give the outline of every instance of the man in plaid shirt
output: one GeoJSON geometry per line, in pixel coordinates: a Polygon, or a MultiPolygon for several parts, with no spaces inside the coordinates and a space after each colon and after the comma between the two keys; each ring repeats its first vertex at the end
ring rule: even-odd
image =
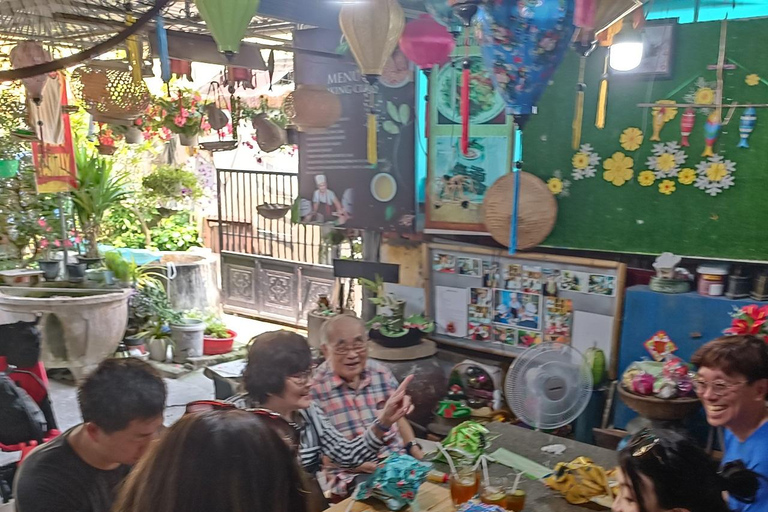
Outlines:
{"type": "MultiPolygon", "coordinates": [[[[398,388],[398,383],[389,369],[378,363],[367,359],[368,338],[364,323],[356,317],[339,315],[324,323],[322,334],[322,350],[326,361],[316,369],[311,390],[312,400],[319,406],[336,429],[350,439],[363,435],[376,418],[387,399],[398,388]]],[[[414,432],[404,417],[392,427],[390,433],[385,437],[386,443],[378,453],[379,460],[385,458],[392,453],[405,451],[419,460],[423,457],[421,446],[414,442],[414,432]]],[[[369,461],[351,471],[332,467],[326,467],[326,474],[334,497],[345,497],[376,468],[376,461],[369,461]]]]}

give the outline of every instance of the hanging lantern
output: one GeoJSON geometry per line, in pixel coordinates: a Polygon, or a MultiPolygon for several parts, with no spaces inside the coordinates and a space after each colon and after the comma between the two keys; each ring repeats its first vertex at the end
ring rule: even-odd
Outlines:
{"type": "Polygon", "coordinates": [[[260,0],[195,0],[195,5],[217,44],[218,48],[230,61],[239,50],[240,44],[252,19],[257,11],[260,0]]]}
{"type": "Polygon", "coordinates": [[[462,22],[458,17],[451,6],[451,2],[447,0],[425,0],[425,6],[428,13],[439,23],[447,28],[452,33],[457,34],[461,32],[462,22]]]}
{"type": "MultiPolygon", "coordinates": [[[[394,51],[403,32],[405,23],[404,13],[397,0],[377,0],[373,1],[345,4],[341,9],[339,17],[340,28],[361,71],[372,86],[381,74],[387,61],[394,51]]],[[[369,164],[376,165],[378,161],[377,150],[377,123],[373,88],[370,87],[367,100],[369,108],[367,119],[367,152],[369,164]]]]}
{"type": "MultiPolygon", "coordinates": [[[[12,67],[17,68],[23,68],[51,61],[51,56],[49,52],[45,50],[39,42],[33,41],[24,41],[17,44],[10,52],[9,57],[12,67]]],[[[49,78],[49,74],[42,74],[31,77],[22,80],[26,89],[27,98],[37,104],[41,101],[44,86],[49,78]]]]}
{"type": "Polygon", "coordinates": [[[341,115],[342,108],[339,98],[321,85],[301,84],[284,99],[283,110],[290,122],[303,132],[323,130],[337,123],[341,115]]]}
{"type": "MultiPolygon", "coordinates": [[[[424,14],[418,19],[410,22],[406,25],[400,41],[400,47],[404,55],[418,66],[425,74],[428,81],[432,68],[436,65],[440,65],[448,61],[455,47],[455,42],[451,33],[442,25],[438,23],[428,14],[424,14]]],[[[425,131],[426,137],[429,137],[429,95],[426,99],[426,112],[425,131]]]]}
{"type": "Polygon", "coordinates": [[[266,114],[261,113],[254,116],[251,120],[253,128],[256,129],[256,141],[260,149],[267,153],[273,152],[282,146],[288,143],[286,131],[281,128],[275,123],[267,118],[266,114]]]}

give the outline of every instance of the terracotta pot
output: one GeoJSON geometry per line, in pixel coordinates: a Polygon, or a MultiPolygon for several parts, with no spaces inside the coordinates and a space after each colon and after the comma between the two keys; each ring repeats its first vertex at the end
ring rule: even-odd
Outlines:
{"type": "Polygon", "coordinates": [[[284,112],[294,125],[301,131],[323,130],[337,123],[342,113],[341,103],[338,97],[322,85],[302,84],[297,86],[296,90],[289,94],[283,105],[284,112]]]}
{"type": "Polygon", "coordinates": [[[98,153],[102,155],[112,155],[114,154],[116,150],[115,146],[101,145],[100,143],[97,147],[98,153]]]}

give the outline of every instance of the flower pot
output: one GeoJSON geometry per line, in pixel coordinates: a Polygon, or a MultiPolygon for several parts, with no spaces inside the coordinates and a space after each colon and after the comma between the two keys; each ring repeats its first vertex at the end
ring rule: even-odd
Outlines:
{"type": "Polygon", "coordinates": [[[225,338],[213,338],[215,337],[204,336],[204,346],[203,351],[204,355],[215,355],[229,353],[232,349],[235,337],[238,335],[233,330],[227,330],[229,337],[225,338]]]}
{"type": "Polygon", "coordinates": [[[176,363],[182,363],[191,357],[203,356],[205,323],[201,320],[193,319],[184,319],[177,323],[170,324],[171,336],[175,346],[173,360],[176,363]]]}
{"type": "Polygon", "coordinates": [[[116,152],[116,147],[114,146],[103,145],[99,144],[98,146],[97,144],[97,150],[99,154],[104,155],[112,155],[116,152]]]}
{"type": "Polygon", "coordinates": [[[165,338],[149,338],[146,344],[147,349],[151,360],[159,362],[164,362],[167,360],[168,344],[168,340],[165,338]]]}
{"type": "Polygon", "coordinates": [[[110,270],[103,270],[104,282],[105,285],[111,286],[115,284],[114,272],[110,270]]]}
{"type": "Polygon", "coordinates": [[[127,144],[139,144],[143,142],[144,138],[143,133],[139,128],[133,126],[129,127],[125,135],[125,140],[127,144]]]}
{"type": "Polygon", "coordinates": [[[15,176],[18,172],[19,168],[19,160],[0,160],[0,178],[11,178],[15,176]]]}
{"type": "Polygon", "coordinates": [[[180,144],[183,146],[198,146],[198,134],[193,135],[181,134],[180,132],[179,137],[180,144]]]}
{"type": "Polygon", "coordinates": [[[99,264],[102,260],[101,257],[88,257],[80,255],[77,255],[77,259],[79,264],[84,264],[87,268],[91,268],[95,265],[99,264]]]}
{"type": "Polygon", "coordinates": [[[86,264],[82,263],[76,264],[67,264],[67,271],[68,277],[70,282],[81,282],[84,280],[85,272],[87,268],[86,264]]]}
{"type": "Polygon", "coordinates": [[[101,269],[86,269],[85,274],[86,280],[91,282],[98,283],[102,283],[104,280],[104,271],[101,269]]]}
{"type": "Polygon", "coordinates": [[[56,260],[42,260],[38,261],[38,265],[43,272],[43,275],[46,281],[54,281],[58,278],[60,271],[60,262],[56,260]]]}

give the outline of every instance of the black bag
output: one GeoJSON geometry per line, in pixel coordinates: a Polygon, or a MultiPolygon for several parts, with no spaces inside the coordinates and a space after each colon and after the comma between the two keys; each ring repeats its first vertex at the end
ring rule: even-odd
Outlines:
{"type": "MultiPolygon", "coordinates": [[[[38,404],[34,401],[26,391],[20,387],[4,372],[0,372],[0,443],[10,445],[24,442],[27,443],[34,440],[42,444],[44,436],[48,430],[48,426],[45,415],[38,404]]],[[[22,373],[33,375],[27,371],[22,373]]]]}

